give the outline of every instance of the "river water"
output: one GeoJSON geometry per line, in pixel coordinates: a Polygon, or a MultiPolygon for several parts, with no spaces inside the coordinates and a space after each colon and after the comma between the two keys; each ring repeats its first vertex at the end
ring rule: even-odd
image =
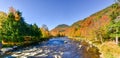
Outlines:
{"type": "Polygon", "coordinates": [[[58,37],[56,38],[51,38],[50,40],[40,43],[36,45],[30,46],[20,49],[14,51],[8,56],[3,57],[3,58],[7,57],[11,57],[24,58],[83,58],[82,55],[82,53],[80,47],[80,43],[78,42],[73,41],[69,39],[66,37],[58,37]]]}

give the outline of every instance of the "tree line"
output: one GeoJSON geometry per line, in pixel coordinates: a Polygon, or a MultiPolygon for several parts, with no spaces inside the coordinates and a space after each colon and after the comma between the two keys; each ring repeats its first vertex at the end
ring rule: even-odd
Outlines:
{"type": "Polygon", "coordinates": [[[47,39],[51,36],[44,36],[46,35],[50,35],[49,31],[50,30],[46,29],[47,27],[46,25],[46,28],[43,27],[44,28],[40,28],[35,24],[29,24],[25,22],[23,16],[22,18],[22,13],[20,11],[16,11],[14,8],[10,8],[9,13],[7,14],[2,15],[4,14],[0,14],[0,21],[1,19],[0,24],[0,28],[1,26],[0,31],[0,40],[6,42],[17,42],[21,43],[19,42],[31,41],[29,42],[42,41],[47,39]],[[44,29],[44,31],[42,30],[40,29],[44,29]]]}

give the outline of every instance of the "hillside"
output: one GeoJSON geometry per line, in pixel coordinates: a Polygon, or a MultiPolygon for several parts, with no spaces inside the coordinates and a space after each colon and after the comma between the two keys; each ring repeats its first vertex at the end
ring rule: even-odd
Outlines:
{"type": "Polygon", "coordinates": [[[114,4],[96,13],[91,15],[91,16],[88,17],[83,20],[81,20],[77,22],[73,23],[73,25],[68,29],[66,34],[68,35],[66,36],[73,37],[82,37],[92,40],[96,38],[99,38],[99,33],[103,32],[103,34],[106,34],[106,30],[108,29],[106,29],[108,25],[109,25],[112,20],[114,20],[118,15],[119,17],[120,11],[120,6],[117,5],[119,4],[114,4]]]}
{"type": "MultiPolygon", "coordinates": [[[[110,22],[116,18],[118,15],[119,17],[120,11],[120,7],[117,3],[115,4],[114,4],[96,13],[91,15],[83,20],[80,20],[74,23],[68,28],[64,27],[64,25],[62,26],[60,25],[56,27],[56,28],[51,31],[54,36],[56,36],[54,35],[59,33],[59,30],[60,32],[63,28],[63,30],[68,29],[66,31],[62,31],[63,32],[64,32],[66,36],[71,37],[81,37],[86,38],[91,40],[95,40],[96,38],[96,40],[102,36],[99,35],[105,35],[107,32],[107,26],[109,26],[110,22]],[[102,33],[102,34],[99,33],[103,32],[102,33]],[[61,26],[60,28],[58,27],[61,26]]],[[[101,38],[105,38],[108,36],[104,36],[101,38]]]]}
{"type": "Polygon", "coordinates": [[[68,27],[69,29],[69,26],[65,24],[61,24],[59,25],[50,31],[50,33],[54,36],[65,36],[65,32],[67,29],[68,27]]]}

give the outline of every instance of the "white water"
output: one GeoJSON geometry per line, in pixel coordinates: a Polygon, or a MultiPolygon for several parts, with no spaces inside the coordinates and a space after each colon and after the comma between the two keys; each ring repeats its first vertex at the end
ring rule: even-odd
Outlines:
{"type": "Polygon", "coordinates": [[[77,43],[68,39],[67,37],[59,37],[57,38],[53,38],[45,42],[40,43],[36,45],[27,47],[22,49],[17,50],[13,52],[12,53],[9,57],[13,57],[24,58],[82,58],[82,57],[81,53],[82,54],[79,45],[80,47],[80,43],[77,43]]]}

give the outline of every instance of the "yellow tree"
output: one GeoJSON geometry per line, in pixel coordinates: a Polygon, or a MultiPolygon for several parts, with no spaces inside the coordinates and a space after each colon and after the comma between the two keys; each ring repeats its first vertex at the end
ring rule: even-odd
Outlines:
{"type": "Polygon", "coordinates": [[[42,29],[41,27],[40,29],[42,33],[42,38],[49,38],[50,36],[50,35],[47,25],[42,25],[42,29]]]}

